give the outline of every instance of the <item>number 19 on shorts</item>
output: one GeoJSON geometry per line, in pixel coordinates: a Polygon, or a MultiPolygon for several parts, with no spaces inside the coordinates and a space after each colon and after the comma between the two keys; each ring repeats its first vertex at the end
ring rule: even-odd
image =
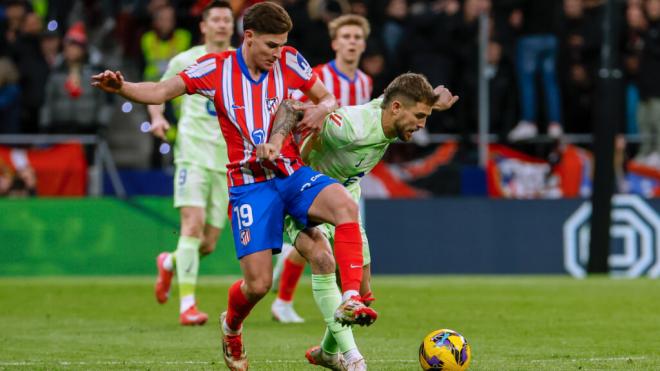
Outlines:
{"type": "Polygon", "coordinates": [[[235,213],[238,226],[239,230],[251,226],[253,223],[253,215],[251,205],[247,204],[244,204],[239,206],[233,207],[233,213],[235,213]]]}

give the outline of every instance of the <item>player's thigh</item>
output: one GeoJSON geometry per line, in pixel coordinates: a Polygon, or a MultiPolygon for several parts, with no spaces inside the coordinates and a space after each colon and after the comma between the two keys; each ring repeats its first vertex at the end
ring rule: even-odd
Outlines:
{"type": "Polygon", "coordinates": [[[347,200],[351,203],[350,196],[337,181],[308,167],[302,167],[293,174],[278,183],[278,189],[286,204],[286,212],[293,217],[304,227],[313,226],[317,221],[326,222],[335,222],[336,218],[334,212],[338,205],[343,205],[347,200]],[[329,199],[335,196],[335,204],[329,199]]]}
{"type": "Polygon", "coordinates": [[[207,175],[209,179],[210,189],[207,196],[206,217],[206,224],[210,225],[219,229],[224,228],[228,217],[229,194],[228,190],[226,173],[212,170],[208,170],[207,175]]]}
{"type": "Polygon", "coordinates": [[[264,250],[273,250],[277,252],[281,251],[284,219],[284,204],[271,180],[270,181],[233,187],[229,190],[229,200],[231,207],[231,223],[237,257],[241,259],[246,256],[264,250]]]}

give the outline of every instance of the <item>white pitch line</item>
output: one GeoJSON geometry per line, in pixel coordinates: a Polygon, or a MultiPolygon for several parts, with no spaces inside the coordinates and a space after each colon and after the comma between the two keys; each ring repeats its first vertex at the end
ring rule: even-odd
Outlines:
{"type": "Polygon", "coordinates": [[[635,360],[643,360],[648,357],[642,356],[631,356],[627,357],[623,356],[621,357],[605,357],[583,358],[568,359],[564,358],[542,359],[537,359],[529,361],[535,363],[552,362],[563,361],[580,362],[584,361],[599,362],[620,361],[635,360]]]}
{"type": "MultiPolygon", "coordinates": [[[[54,364],[65,366],[101,366],[124,365],[203,365],[222,364],[222,359],[216,362],[204,361],[111,361],[98,361],[94,362],[80,361],[57,361],[0,361],[0,366],[40,366],[54,364]]],[[[306,364],[309,362],[302,360],[251,360],[250,362],[254,364],[306,364]]],[[[370,358],[369,363],[388,363],[392,362],[403,363],[416,363],[416,360],[408,360],[387,359],[371,360],[370,358]]]]}

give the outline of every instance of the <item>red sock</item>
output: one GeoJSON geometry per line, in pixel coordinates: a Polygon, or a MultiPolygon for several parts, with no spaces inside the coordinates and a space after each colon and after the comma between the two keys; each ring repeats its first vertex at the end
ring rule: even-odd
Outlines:
{"type": "Polygon", "coordinates": [[[292,300],[294,292],[300,279],[304,269],[304,264],[300,265],[294,262],[287,258],[285,260],[283,269],[281,275],[279,287],[278,292],[278,298],[284,301],[288,302],[292,300]]]}
{"type": "Polygon", "coordinates": [[[334,245],[336,262],[339,270],[342,288],[343,292],[350,290],[359,291],[361,285],[363,269],[362,240],[359,224],[355,223],[346,223],[336,226],[335,231],[334,245]]]}
{"type": "Polygon", "coordinates": [[[243,280],[237,280],[229,289],[228,307],[226,319],[226,323],[230,329],[237,331],[241,328],[242,323],[256,303],[250,303],[240,289],[243,280]]]}

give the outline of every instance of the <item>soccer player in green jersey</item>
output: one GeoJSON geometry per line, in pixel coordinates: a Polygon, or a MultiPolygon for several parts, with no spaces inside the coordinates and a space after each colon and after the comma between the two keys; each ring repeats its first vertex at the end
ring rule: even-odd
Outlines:
{"type": "MultiPolygon", "coordinates": [[[[228,202],[227,175],[227,150],[225,141],[219,127],[213,102],[200,95],[185,95],[183,99],[174,151],[176,170],[174,180],[174,207],[179,209],[181,224],[180,235],[175,252],[162,252],[157,258],[158,276],[155,288],[156,297],[159,303],[165,303],[168,298],[173,274],[176,269],[179,286],[180,308],[180,324],[185,325],[203,325],[208,319],[207,314],[198,310],[196,306],[195,292],[200,258],[213,252],[226,221],[228,202]]],[[[161,81],[171,78],[206,54],[221,52],[229,49],[234,26],[232,9],[227,1],[213,1],[203,10],[200,30],[204,37],[204,44],[192,48],[175,56],[169,63],[161,81]]],[[[148,106],[151,122],[151,133],[164,140],[170,126],[163,114],[164,108],[163,104],[148,106]]]]}
{"type": "MultiPolygon", "coordinates": [[[[309,136],[303,142],[301,150],[303,160],[311,167],[340,181],[357,201],[360,197],[360,179],[375,167],[385,153],[390,144],[398,140],[409,141],[415,131],[425,127],[427,118],[433,110],[441,111],[451,108],[458,98],[442,85],[434,89],[422,74],[406,73],[393,80],[385,90],[383,96],[364,105],[343,107],[326,116],[320,132],[309,136]]],[[[312,274],[314,299],[322,310],[327,327],[325,335],[320,346],[308,349],[306,356],[310,363],[334,370],[350,369],[361,370],[366,368],[366,363],[358,351],[350,329],[340,326],[345,322],[342,312],[334,310],[340,305],[341,297],[333,275],[316,275],[312,274]]],[[[315,240],[302,238],[301,227],[288,217],[285,229],[299,252],[330,248],[328,240],[334,242],[334,228],[326,223],[316,227],[327,239],[315,240]],[[309,247],[309,243],[315,243],[319,246],[309,247]]],[[[363,240],[363,278],[360,294],[364,298],[370,295],[370,254],[365,232],[361,225],[363,240]]],[[[258,155],[263,158],[273,159],[278,156],[281,143],[278,136],[258,148],[258,155]]]]}

